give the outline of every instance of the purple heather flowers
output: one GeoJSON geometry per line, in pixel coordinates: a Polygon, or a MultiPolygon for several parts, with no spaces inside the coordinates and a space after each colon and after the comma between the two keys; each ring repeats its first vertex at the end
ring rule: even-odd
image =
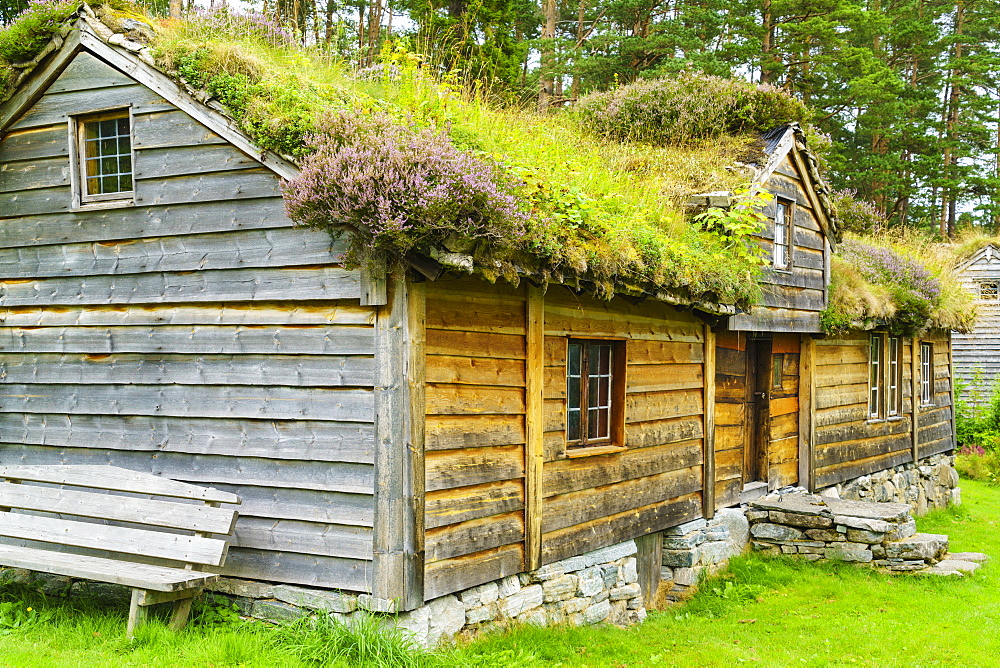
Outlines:
{"type": "Polygon", "coordinates": [[[386,114],[342,111],[326,115],[319,123],[319,132],[307,138],[308,156],[301,163],[300,175],[285,186],[284,193],[288,215],[299,223],[326,228],[347,225],[357,230],[349,258],[356,263],[377,253],[400,256],[414,249],[427,251],[450,238],[475,239],[479,249],[493,255],[500,249],[516,249],[526,234],[527,214],[521,209],[514,191],[516,185],[497,162],[456,149],[445,132],[404,126],[386,114]]]}

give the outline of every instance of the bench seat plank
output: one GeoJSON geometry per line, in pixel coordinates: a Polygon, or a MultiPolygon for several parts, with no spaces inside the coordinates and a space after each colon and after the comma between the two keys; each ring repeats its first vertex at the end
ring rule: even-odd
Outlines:
{"type": "Polygon", "coordinates": [[[11,508],[143,524],[153,526],[227,535],[232,533],[237,512],[231,509],[151,499],[117,496],[98,493],[32,485],[0,483],[0,508],[11,508]]]}
{"type": "Polygon", "coordinates": [[[167,592],[202,587],[218,580],[219,575],[181,569],[120,561],[85,555],[70,554],[25,547],[0,544],[0,562],[6,566],[39,571],[71,577],[95,580],[137,588],[167,592]]]}
{"type": "Polygon", "coordinates": [[[0,466],[0,478],[120,491],[222,503],[239,504],[241,499],[235,494],[193,485],[153,475],[105,465],[46,465],[44,466],[0,466]]]}
{"type": "Polygon", "coordinates": [[[153,530],[136,529],[102,524],[74,521],[3,511],[0,515],[0,536],[76,547],[102,550],[178,561],[187,563],[220,566],[224,561],[228,546],[224,540],[176,534],[153,530]]]}

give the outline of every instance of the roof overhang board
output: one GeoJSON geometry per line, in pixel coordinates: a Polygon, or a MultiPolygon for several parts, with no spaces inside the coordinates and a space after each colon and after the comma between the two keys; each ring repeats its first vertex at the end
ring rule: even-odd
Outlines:
{"type": "Polygon", "coordinates": [[[298,167],[271,151],[260,149],[238,128],[232,120],[195,99],[169,77],[141,60],[137,55],[127,50],[107,43],[97,33],[102,26],[97,26],[83,15],[55,53],[40,64],[16,93],[0,106],[0,136],[44,94],[46,90],[79,52],[86,50],[155,92],[266,167],[283,179],[290,180],[298,175],[298,167]]]}
{"type": "Polygon", "coordinates": [[[136,55],[124,49],[108,44],[88,30],[81,30],[79,34],[81,45],[89,51],[160,95],[169,102],[191,116],[275,173],[283,179],[290,180],[298,175],[298,167],[270,151],[262,150],[253,144],[234,124],[232,120],[196,100],[166,75],[140,60],[136,55]]]}
{"type": "Polygon", "coordinates": [[[8,128],[33,106],[76,55],[82,50],[81,32],[74,29],[68,34],[54,54],[44,60],[9,99],[0,104],[0,139],[4,136],[8,128]]]}
{"type": "Polygon", "coordinates": [[[970,257],[956,266],[955,270],[960,272],[967,269],[985,256],[989,252],[993,258],[1000,262],[1000,247],[990,242],[978,250],[970,257]]]}
{"type": "Polygon", "coordinates": [[[770,179],[781,162],[794,146],[795,140],[795,129],[789,125],[777,146],[771,154],[768,161],[757,173],[753,182],[763,185],[770,179]]]}
{"type": "Polygon", "coordinates": [[[800,173],[806,194],[815,213],[817,221],[831,247],[831,251],[835,250],[836,241],[831,233],[831,227],[825,206],[822,203],[815,190],[810,170],[808,168],[801,153],[797,148],[790,152],[796,167],[800,173]]]}

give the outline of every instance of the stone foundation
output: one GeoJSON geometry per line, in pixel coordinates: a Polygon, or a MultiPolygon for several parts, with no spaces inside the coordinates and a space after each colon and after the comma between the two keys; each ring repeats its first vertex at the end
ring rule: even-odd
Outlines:
{"type": "MultiPolygon", "coordinates": [[[[419,646],[432,646],[450,641],[458,634],[471,634],[517,622],[544,626],[562,624],[578,626],[608,623],[625,625],[639,623],[646,618],[646,610],[638,580],[635,541],[626,542],[546,565],[534,571],[513,575],[460,592],[435,599],[417,609],[385,617],[386,621],[408,632],[419,646]]],[[[271,622],[285,622],[319,610],[345,622],[360,614],[393,613],[392,602],[365,595],[353,595],[330,591],[223,578],[214,588],[216,593],[236,603],[242,614],[271,622]]]]}
{"type": "Polygon", "coordinates": [[[923,515],[931,508],[944,508],[950,504],[959,505],[961,501],[958,474],[954,467],[954,454],[938,454],[919,460],[916,465],[908,463],[850,480],[822,490],[819,494],[834,495],[840,498],[861,501],[905,503],[911,506],[917,515],[923,515]]]}
{"type": "Polygon", "coordinates": [[[652,607],[663,607],[666,603],[683,600],[691,596],[702,577],[713,574],[724,568],[730,557],[741,554],[748,544],[749,525],[742,508],[727,508],[718,510],[712,520],[699,519],[665,530],[663,535],[661,571],[661,581],[652,607]]]}

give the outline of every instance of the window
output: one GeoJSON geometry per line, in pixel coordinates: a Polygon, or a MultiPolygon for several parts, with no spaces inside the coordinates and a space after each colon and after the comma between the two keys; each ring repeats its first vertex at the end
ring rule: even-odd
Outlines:
{"type": "Polygon", "coordinates": [[[127,200],[132,198],[134,192],[133,173],[133,157],[131,131],[131,118],[128,109],[96,115],[79,117],[74,119],[76,136],[75,155],[78,167],[77,171],[76,196],[80,204],[117,200],[127,200]]]}
{"type": "Polygon", "coordinates": [[[772,381],[771,383],[772,389],[782,389],[783,374],[784,354],[774,354],[772,358],[772,381]]]}
{"type": "Polygon", "coordinates": [[[893,418],[902,416],[902,403],[903,387],[902,378],[903,356],[903,339],[882,334],[871,334],[869,360],[869,402],[868,413],[869,419],[893,418]]]}
{"type": "Polygon", "coordinates": [[[605,445],[623,445],[624,377],[624,341],[569,339],[567,351],[567,400],[566,431],[567,445],[572,448],[605,445]]]}
{"type": "Polygon", "coordinates": [[[870,419],[877,419],[882,417],[882,377],[883,369],[882,356],[885,336],[878,334],[871,335],[869,366],[869,382],[870,388],[868,414],[870,419]]]}
{"type": "Polygon", "coordinates": [[[792,259],[791,255],[793,219],[792,214],[792,203],[785,200],[777,200],[775,206],[773,260],[773,268],[781,270],[790,270],[792,265],[792,259]]]}
{"type": "Polygon", "coordinates": [[[886,415],[890,417],[902,416],[902,339],[898,337],[889,337],[888,341],[887,374],[887,398],[886,415]]]}
{"type": "Polygon", "coordinates": [[[931,343],[926,343],[922,342],[920,345],[920,375],[921,397],[921,405],[928,406],[933,404],[933,386],[934,382],[933,373],[933,348],[931,343]]]}
{"type": "Polygon", "coordinates": [[[1000,297],[1000,284],[996,281],[979,281],[979,299],[984,300],[997,301],[1000,297]]]}

